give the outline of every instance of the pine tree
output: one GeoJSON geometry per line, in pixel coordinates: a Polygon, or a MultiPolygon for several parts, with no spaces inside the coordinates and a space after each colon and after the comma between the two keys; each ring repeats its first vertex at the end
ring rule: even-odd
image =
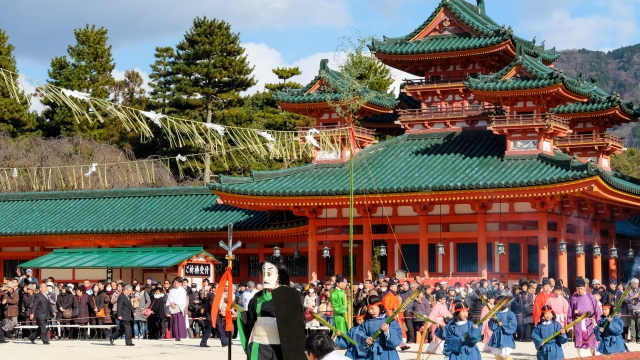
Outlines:
{"type": "Polygon", "coordinates": [[[370,53],[364,52],[361,47],[356,47],[353,52],[348,54],[345,66],[350,67],[362,67],[363,71],[356,77],[357,81],[366,82],[368,88],[371,90],[383,93],[393,94],[395,89],[390,89],[390,86],[393,84],[394,80],[388,67],[370,53]]]}
{"type": "Polygon", "coordinates": [[[293,67],[291,68],[280,68],[272,69],[272,72],[283,82],[274,84],[265,84],[265,88],[271,91],[282,91],[288,89],[298,89],[302,88],[302,85],[296,82],[287,81],[291,78],[295,76],[301,75],[302,73],[298,67],[293,67]]]}
{"type": "Polygon", "coordinates": [[[111,93],[115,102],[120,103],[125,106],[143,110],[145,109],[149,99],[146,95],[146,91],[143,87],[144,81],[140,73],[133,69],[125,71],[124,79],[115,81],[110,87],[111,93]]]}
{"type": "MultiPolygon", "coordinates": [[[[106,28],[86,25],[85,28],[73,30],[77,43],[68,47],[68,56],[55,57],[51,62],[51,66],[48,72],[50,84],[69,89],[89,93],[93,98],[106,99],[110,96],[110,87],[114,81],[112,73],[115,67],[111,52],[112,46],[107,44],[108,38],[106,28]]],[[[97,120],[90,122],[85,119],[76,119],[68,108],[59,106],[46,100],[42,103],[49,108],[43,112],[41,126],[46,136],[57,136],[61,135],[70,136],[81,134],[105,142],[117,142],[123,129],[121,124],[115,120],[106,117],[104,124],[97,120]]]]}
{"type": "MultiPolygon", "coordinates": [[[[218,122],[222,118],[224,113],[241,105],[241,99],[240,92],[247,90],[257,82],[251,74],[253,69],[248,63],[245,49],[241,46],[239,34],[232,32],[230,24],[224,21],[197,17],[193,22],[193,26],[185,33],[184,38],[176,47],[177,51],[172,69],[176,95],[175,106],[189,117],[211,123],[214,115],[214,110],[218,112],[218,122]]],[[[204,181],[208,183],[210,176],[210,159],[205,156],[205,164],[204,181]]],[[[209,152],[207,147],[204,152],[209,152]]]]}
{"type": "Polygon", "coordinates": [[[150,107],[158,112],[166,114],[172,112],[169,106],[173,99],[172,64],[176,53],[172,47],[156,47],[154,56],[156,60],[154,63],[150,65],[152,71],[149,76],[152,81],[148,83],[151,88],[149,103],[150,107]]]}
{"type": "MultiPolygon", "coordinates": [[[[21,99],[17,99],[11,98],[9,89],[5,86],[4,81],[0,81],[0,131],[7,131],[12,136],[39,134],[36,130],[36,121],[37,115],[29,110],[28,102],[24,98],[25,94],[22,93],[18,94],[21,99]]],[[[12,53],[15,47],[8,42],[9,38],[3,30],[0,30],[0,68],[17,73],[16,60],[12,53]]],[[[18,82],[18,76],[16,75],[12,76],[13,82],[18,82]]]]}

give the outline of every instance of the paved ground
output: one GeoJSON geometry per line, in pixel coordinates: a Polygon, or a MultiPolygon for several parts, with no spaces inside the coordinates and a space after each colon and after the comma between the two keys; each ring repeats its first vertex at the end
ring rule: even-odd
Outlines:
{"type": "MultiPolygon", "coordinates": [[[[31,359],[44,357],[48,360],[67,360],[75,358],[80,354],[84,354],[82,358],[94,360],[105,359],[152,359],[156,360],[173,359],[186,356],[190,360],[205,359],[209,360],[214,359],[219,360],[226,359],[228,348],[222,348],[217,340],[213,339],[209,341],[210,348],[199,348],[199,339],[190,339],[179,342],[168,340],[155,341],[151,340],[134,340],[135,347],[126,347],[123,340],[117,340],[114,346],[110,346],[108,341],[80,341],[74,340],[52,341],[50,346],[44,347],[39,339],[34,346],[27,340],[18,340],[5,344],[0,344],[0,358],[7,354],[12,354],[6,359],[31,359]]],[[[535,353],[533,343],[517,343],[517,348],[513,356],[513,360],[535,360],[535,353]]],[[[400,360],[415,360],[417,356],[417,347],[412,343],[412,348],[400,354],[400,360]]],[[[232,359],[237,360],[246,359],[240,345],[232,345],[232,359]]],[[[565,355],[567,358],[578,357],[571,342],[565,355]]],[[[630,344],[629,348],[633,351],[637,351],[640,359],[640,344],[630,344]]],[[[428,360],[443,360],[443,355],[433,355],[428,360]]],[[[496,359],[493,355],[483,354],[483,359],[496,359]]],[[[428,356],[423,355],[423,360],[428,356]]]]}

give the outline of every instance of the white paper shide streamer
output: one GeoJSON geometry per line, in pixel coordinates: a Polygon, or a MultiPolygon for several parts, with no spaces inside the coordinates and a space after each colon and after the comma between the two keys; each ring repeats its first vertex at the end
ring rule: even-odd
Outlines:
{"type": "Polygon", "coordinates": [[[18,170],[17,168],[13,168],[12,173],[12,178],[14,178],[14,179],[18,177],[18,170]]]}
{"type": "Polygon", "coordinates": [[[187,157],[185,156],[183,156],[179,154],[176,156],[176,160],[181,162],[185,162],[187,159],[187,157]]]}
{"type": "Polygon", "coordinates": [[[92,164],[88,172],[83,175],[86,177],[88,177],[97,170],[98,163],[92,163],[92,164]]]}
{"type": "Polygon", "coordinates": [[[306,133],[305,139],[315,147],[318,149],[320,149],[321,148],[319,143],[317,141],[312,134],[318,134],[320,133],[317,129],[313,128],[306,133]]]}
{"type": "Polygon", "coordinates": [[[152,111],[140,111],[140,113],[147,117],[159,127],[162,128],[161,124],[160,119],[164,118],[168,115],[166,115],[152,111]]]}
{"type": "Polygon", "coordinates": [[[275,142],[275,138],[270,134],[264,131],[256,131],[258,134],[259,135],[263,137],[269,141],[274,142],[275,142]]]}
{"type": "Polygon", "coordinates": [[[217,124],[209,123],[204,123],[205,127],[216,131],[219,135],[223,136],[225,133],[225,128],[222,126],[217,124]]]}
{"type": "Polygon", "coordinates": [[[64,89],[61,90],[66,96],[76,98],[80,100],[89,101],[90,99],[90,94],[81,92],[76,90],[71,90],[62,88],[64,89]]]}

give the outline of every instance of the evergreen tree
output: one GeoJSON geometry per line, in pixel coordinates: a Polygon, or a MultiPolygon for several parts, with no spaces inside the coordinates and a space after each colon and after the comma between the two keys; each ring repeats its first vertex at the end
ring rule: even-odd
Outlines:
{"type": "MultiPolygon", "coordinates": [[[[10,91],[5,85],[3,80],[0,80],[0,131],[5,131],[9,132],[11,136],[28,135],[37,134],[36,129],[36,120],[37,116],[34,112],[30,112],[28,103],[24,98],[25,94],[19,93],[20,98],[19,101],[11,97],[10,91]]],[[[17,73],[16,61],[13,55],[14,46],[8,42],[9,38],[3,30],[0,30],[0,68],[17,73]]],[[[17,75],[10,75],[13,81],[18,83],[19,80],[17,75]]]]}
{"type": "Polygon", "coordinates": [[[147,106],[148,98],[146,95],[146,91],[143,87],[144,81],[140,73],[134,70],[127,70],[125,73],[124,79],[115,81],[110,87],[112,96],[114,101],[128,107],[144,110],[147,106]]]}
{"type": "Polygon", "coordinates": [[[148,83],[151,88],[149,103],[150,107],[158,112],[166,114],[170,113],[171,110],[169,106],[173,99],[172,65],[176,53],[172,47],[156,47],[154,56],[156,60],[151,66],[152,71],[149,76],[152,81],[148,83]]]}
{"type": "Polygon", "coordinates": [[[272,69],[272,72],[283,82],[274,84],[265,84],[265,88],[271,91],[282,91],[288,89],[298,89],[302,88],[302,85],[296,82],[287,81],[294,76],[302,75],[302,73],[298,67],[293,67],[291,68],[280,68],[272,69]]]}
{"type": "MultiPolygon", "coordinates": [[[[85,28],[75,29],[74,33],[77,43],[68,47],[68,56],[55,57],[51,62],[51,66],[48,72],[50,84],[64,88],[89,93],[93,98],[106,99],[110,96],[110,88],[114,81],[112,75],[115,65],[112,57],[111,46],[107,44],[107,32],[106,28],[86,25],[85,28]]],[[[105,142],[117,142],[123,129],[117,120],[106,118],[104,124],[97,120],[90,122],[85,119],[76,119],[67,107],[61,107],[50,101],[44,99],[43,104],[49,107],[42,114],[41,128],[46,136],[57,136],[61,135],[70,136],[81,134],[105,142]]]]}
{"type": "MultiPolygon", "coordinates": [[[[197,17],[193,22],[193,26],[185,33],[184,38],[176,47],[177,51],[172,68],[176,97],[174,102],[177,108],[189,117],[211,123],[214,115],[214,111],[218,112],[216,121],[223,123],[224,114],[241,105],[241,99],[240,92],[247,90],[257,82],[251,74],[253,69],[248,63],[244,48],[241,46],[239,34],[231,32],[231,25],[224,21],[197,17]]],[[[208,183],[210,176],[210,159],[206,156],[205,163],[204,181],[208,183]]]]}
{"type": "MultiPolygon", "coordinates": [[[[358,46],[353,49],[353,52],[349,53],[343,66],[351,68],[361,68],[364,70],[358,74],[356,79],[361,82],[366,82],[367,87],[372,90],[383,93],[393,94],[395,90],[389,88],[393,84],[394,80],[388,67],[377,59],[374,55],[369,52],[364,52],[362,46],[358,46]]],[[[359,43],[362,43],[362,38],[359,43]]]]}

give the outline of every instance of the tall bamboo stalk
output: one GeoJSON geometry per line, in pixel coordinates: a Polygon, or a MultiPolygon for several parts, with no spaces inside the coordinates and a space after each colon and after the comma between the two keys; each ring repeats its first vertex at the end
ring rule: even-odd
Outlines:
{"type": "MultiPolygon", "coordinates": [[[[350,151],[350,188],[349,227],[349,256],[350,278],[350,291],[353,291],[354,278],[353,275],[354,274],[353,261],[354,254],[353,253],[353,229],[354,207],[354,162],[353,164],[354,148],[353,143],[351,140],[353,129],[352,119],[350,117],[350,122],[351,126],[349,135],[350,151]]],[[[353,313],[353,303],[351,300],[348,305],[348,313],[351,314],[353,313]]],[[[352,325],[352,318],[353,317],[349,316],[348,323],[350,328],[352,325]]],[[[369,254],[363,254],[363,257],[365,257],[369,254]]]]}

